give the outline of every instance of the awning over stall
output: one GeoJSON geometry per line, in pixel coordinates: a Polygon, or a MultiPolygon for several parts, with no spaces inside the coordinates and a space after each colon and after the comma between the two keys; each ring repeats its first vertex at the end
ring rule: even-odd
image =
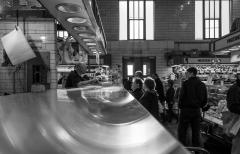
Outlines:
{"type": "Polygon", "coordinates": [[[213,42],[212,47],[213,54],[218,55],[232,54],[231,55],[231,62],[240,62],[240,31],[236,31],[234,32],[229,34],[222,37],[218,39],[213,42]]]}

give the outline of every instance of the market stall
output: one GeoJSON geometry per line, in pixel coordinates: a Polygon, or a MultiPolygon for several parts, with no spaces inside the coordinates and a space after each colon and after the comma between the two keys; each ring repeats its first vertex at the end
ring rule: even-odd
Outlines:
{"type": "Polygon", "coordinates": [[[210,106],[209,110],[203,113],[203,124],[202,131],[207,135],[221,142],[226,143],[231,143],[231,138],[229,138],[224,134],[223,129],[222,112],[227,111],[226,100],[226,96],[228,88],[236,81],[235,75],[238,70],[238,64],[232,63],[230,58],[220,58],[214,57],[216,58],[188,58],[185,62],[187,63],[172,67],[173,71],[180,77],[184,78],[184,74],[189,67],[196,67],[198,70],[198,76],[206,85],[208,92],[208,105],[210,106]]]}

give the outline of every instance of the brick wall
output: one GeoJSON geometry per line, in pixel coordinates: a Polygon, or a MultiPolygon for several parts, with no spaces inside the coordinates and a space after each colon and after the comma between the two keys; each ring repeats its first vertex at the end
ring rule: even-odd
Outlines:
{"type": "Polygon", "coordinates": [[[118,0],[97,0],[99,10],[101,18],[103,25],[107,40],[115,40],[113,41],[119,40],[119,9],[118,0]]]}
{"type": "MultiPolygon", "coordinates": [[[[55,47],[55,42],[56,38],[55,37],[56,33],[54,24],[54,20],[50,19],[49,20],[45,19],[41,20],[42,19],[35,20],[37,19],[33,19],[29,20],[26,20],[24,24],[21,20],[19,23],[19,27],[23,30],[25,26],[25,35],[27,39],[30,39],[34,41],[32,42],[36,42],[35,46],[37,46],[38,53],[39,52],[49,52],[50,54],[50,70],[48,73],[48,80],[50,84],[51,88],[56,88],[56,71],[55,52],[56,48],[55,47]],[[43,37],[47,38],[43,41],[41,41],[41,37],[43,37]]],[[[0,92],[7,92],[12,93],[14,88],[13,83],[13,72],[15,71],[15,67],[4,67],[0,66],[0,92]]],[[[26,92],[26,68],[25,70],[26,64],[23,64],[20,70],[16,74],[16,92],[26,92]]],[[[12,20],[14,21],[1,21],[0,24],[0,37],[4,36],[7,33],[13,30],[16,24],[16,20],[12,20]]],[[[2,54],[3,47],[1,43],[0,44],[0,63],[4,62],[3,61],[2,54]]]]}
{"type": "Polygon", "coordinates": [[[232,6],[233,10],[232,8],[232,20],[234,20],[236,18],[240,18],[240,8],[239,10],[240,6],[240,1],[238,0],[232,0],[232,4],[233,2],[232,6]]]}
{"type": "Polygon", "coordinates": [[[185,2],[187,1],[177,0],[159,0],[155,1],[155,40],[175,40],[173,41],[182,40],[180,41],[187,40],[193,40],[194,38],[194,20],[195,22],[194,16],[195,18],[194,11],[194,6],[195,4],[193,2],[188,5],[185,2]],[[180,6],[184,3],[182,10],[181,10],[180,6]]]}

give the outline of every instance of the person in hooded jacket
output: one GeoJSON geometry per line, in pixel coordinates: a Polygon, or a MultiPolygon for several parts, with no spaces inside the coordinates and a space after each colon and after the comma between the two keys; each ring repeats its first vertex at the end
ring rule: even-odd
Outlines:
{"type": "Polygon", "coordinates": [[[144,86],[143,84],[144,90],[145,91],[143,95],[140,99],[140,102],[150,113],[151,114],[158,120],[159,120],[159,114],[158,110],[159,112],[158,99],[158,95],[155,89],[156,84],[155,83],[154,79],[153,79],[149,77],[144,80],[144,86]]]}

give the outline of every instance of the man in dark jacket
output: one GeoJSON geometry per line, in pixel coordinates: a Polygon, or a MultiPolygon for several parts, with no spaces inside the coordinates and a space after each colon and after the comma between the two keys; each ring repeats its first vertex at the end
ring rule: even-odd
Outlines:
{"type": "Polygon", "coordinates": [[[76,64],[74,67],[74,71],[71,71],[68,76],[66,81],[65,88],[76,88],[81,86],[82,85],[93,83],[95,83],[99,80],[95,79],[91,79],[85,74],[87,70],[87,66],[85,64],[81,63],[80,64],[76,64]]]}
{"type": "Polygon", "coordinates": [[[140,99],[140,103],[155,117],[158,121],[159,119],[159,114],[158,99],[157,92],[155,90],[155,83],[153,79],[149,77],[144,80],[144,91],[145,91],[143,96],[140,99]]]}
{"type": "Polygon", "coordinates": [[[132,91],[133,89],[132,94],[135,98],[136,99],[139,101],[142,96],[143,96],[144,92],[143,87],[143,83],[142,79],[139,78],[135,78],[132,84],[131,90],[132,88],[132,91]]]}
{"type": "MultiPolygon", "coordinates": [[[[237,74],[237,78],[236,82],[233,86],[232,85],[228,91],[227,96],[227,106],[230,112],[240,115],[240,74],[237,74]]],[[[235,135],[232,141],[232,150],[231,154],[239,154],[240,152],[240,145],[239,147],[240,139],[240,132],[239,130],[236,136],[235,135]]]]}
{"type": "Polygon", "coordinates": [[[179,103],[180,113],[178,129],[178,136],[179,140],[182,144],[186,146],[186,136],[189,125],[191,126],[192,132],[192,146],[198,147],[201,146],[200,139],[200,128],[201,112],[201,108],[203,108],[207,103],[207,92],[205,84],[202,82],[196,77],[197,73],[197,69],[193,67],[192,67],[188,69],[186,73],[188,80],[186,80],[183,84],[180,92],[179,103]]]}

